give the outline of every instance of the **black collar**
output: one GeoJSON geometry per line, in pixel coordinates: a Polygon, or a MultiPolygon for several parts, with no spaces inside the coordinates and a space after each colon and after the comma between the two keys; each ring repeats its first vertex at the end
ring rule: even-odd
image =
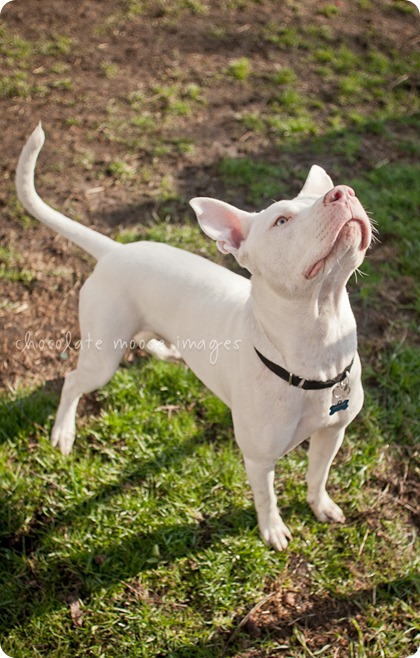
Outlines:
{"type": "Polygon", "coordinates": [[[291,385],[297,387],[307,390],[316,390],[330,388],[347,378],[354,361],[354,358],[343,372],[333,379],[324,381],[307,380],[289,372],[280,366],[272,362],[264,356],[254,347],[255,350],[261,361],[274,373],[282,379],[286,381],[291,385]]]}

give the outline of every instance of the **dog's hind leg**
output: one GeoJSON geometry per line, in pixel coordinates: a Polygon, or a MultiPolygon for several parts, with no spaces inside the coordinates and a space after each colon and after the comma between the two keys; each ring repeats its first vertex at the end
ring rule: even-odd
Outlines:
{"type": "Polygon", "coordinates": [[[105,385],[113,376],[137,328],[134,323],[128,308],[121,299],[113,299],[109,292],[98,287],[92,279],[88,279],[81,290],[79,308],[81,336],[80,350],[77,367],[65,377],[60,402],[51,436],[52,445],[59,447],[63,454],[68,455],[71,451],[75,436],[75,419],[78,402],[81,396],[105,385]]]}
{"type": "Polygon", "coordinates": [[[134,338],[140,348],[144,349],[149,354],[159,360],[179,363],[183,361],[182,356],[176,346],[170,343],[156,334],[148,331],[144,331],[137,334],[134,338]]]}

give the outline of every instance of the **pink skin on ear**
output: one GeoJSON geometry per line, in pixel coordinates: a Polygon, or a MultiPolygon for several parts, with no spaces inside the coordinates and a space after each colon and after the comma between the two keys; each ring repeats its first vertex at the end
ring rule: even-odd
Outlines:
{"type": "Polygon", "coordinates": [[[204,233],[215,241],[220,252],[224,254],[230,253],[235,254],[248,233],[249,226],[250,214],[226,203],[215,199],[204,197],[199,197],[191,200],[190,204],[196,213],[198,221],[204,233]]]}

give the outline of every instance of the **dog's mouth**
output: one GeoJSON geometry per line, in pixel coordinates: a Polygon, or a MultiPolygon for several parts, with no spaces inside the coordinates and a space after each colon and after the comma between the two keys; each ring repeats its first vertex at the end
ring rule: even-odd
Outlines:
{"type": "Polygon", "coordinates": [[[351,242],[355,246],[357,243],[357,248],[361,251],[365,251],[369,246],[371,239],[371,229],[369,220],[366,218],[353,217],[343,224],[334,241],[332,246],[327,255],[315,263],[304,276],[308,279],[312,279],[323,269],[326,262],[335,251],[338,244],[345,241],[351,242]]]}

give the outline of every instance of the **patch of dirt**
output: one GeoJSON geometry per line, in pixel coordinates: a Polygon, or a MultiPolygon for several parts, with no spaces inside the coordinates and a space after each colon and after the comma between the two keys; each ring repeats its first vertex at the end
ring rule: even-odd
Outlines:
{"type": "MultiPolygon", "coordinates": [[[[71,47],[62,51],[44,48],[29,65],[28,74],[31,85],[57,83],[57,66],[68,67],[60,77],[71,77],[71,91],[53,86],[48,94],[35,94],[30,98],[0,98],[3,156],[0,169],[3,185],[0,189],[0,238],[4,246],[16,248],[35,277],[31,282],[11,281],[2,283],[0,358],[0,386],[7,388],[61,376],[75,364],[76,354],[72,347],[79,338],[77,319],[77,293],[93,265],[80,251],[36,222],[23,226],[15,206],[13,187],[15,163],[26,137],[41,117],[48,137],[39,163],[39,191],[52,205],[111,236],[120,228],[151,219],[161,206],[154,196],[150,181],[121,182],[106,173],[106,166],[115,159],[124,159],[124,145],[109,137],[108,121],[113,106],[122,125],[130,93],[150,94],[155,85],[176,85],[177,80],[195,83],[205,90],[205,103],[196,103],[192,116],[177,116],[174,122],[163,121],[163,111],[150,96],[156,122],[162,121],[161,140],[188,139],[196,145],[192,152],[172,151],[165,158],[158,158],[139,142],[137,159],[151,168],[156,178],[169,177],[180,194],[188,198],[198,194],[223,196],[224,186],[214,167],[221,157],[251,156],[267,162],[279,162],[282,150],[260,134],[246,132],[235,117],[238,110],[257,114],[264,109],[270,98],[256,95],[252,84],[229,84],[229,79],[220,74],[233,58],[252,57],[254,73],[267,76],[283,67],[293,67],[301,88],[325,101],[315,110],[320,116],[331,111],[327,87],[319,89],[320,81],[307,70],[306,59],[294,48],[279,48],[267,39],[261,39],[261,31],[273,26],[286,29],[331,28],[330,19],[319,12],[319,3],[314,0],[303,3],[248,2],[243,9],[227,9],[223,2],[212,2],[207,14],[188,12],[181,21],[165,10],[165,3],[144,3],[144,12],[127,21],[123,12],[128,3],[111,0],[90,0],[83,2],[37,0],[36,5],[18,0],[5,6],[0,20],[17,35],[32,42],[46,43],[65,37],[73,40],[71,47]],[[118,73],[111,79],[104,74],[104,66],[111,61],[118,73]],[[93,160],[84,167],[79,162],[87,148],[93,160]],[[69,335],[71,346],[61,348],[69,335]]],[[[391,8],[366,10],[363,27],[351,4],[339,2],[340,20],[336,44],[349,43],[356,53],[363,53],[374,38],[377,47],[406,49],[418,35],[411,16],[391,8]]],[[[292,186],[297,173],[315,159],[309,142],[307,152],[292,168],[289,179],[292,186]]],[[[188,210],[183,196],[180,204],[173,206],[175,214],[184,215],[188,210]]],[[[380,148],[373,156],[369,146],[365,159],[381,158],[380,148]]],[[[328,163],[329,154],[316,157],[328,163]]],[[[237,202],[246,205],[245,199],[238,197],[237,202]]]]}
{"type": "MultiPolygon", "coordinates": [[[[382,600],[388,600],[393,597],[401,586],[400,582],[385,582],[370,589],[360,588],[351,596],[341,597],[332,593],[314,594],[315,587],[312,581],[310,567],[305,559],[296,556],[277,582],[272,583],[268,593],[240,622],[227,641],[224,655],[229,655],[235,658],[268,658],[276,656],[290,656],[291,647],[299,647],[307,649],[305,655],[314,655],[329,647],[327,655],[333,658],[348,658],[351,643],[358,642],[359,632],[363,634],[365,648],[375,636],[369,627],[365,610],[366,606],[375,605],[382,600]],[[269,636],[275,647],[272,651],[254,648],[255,640],[269,636]],[[239,644],[241,650],[237,654],[229,649],[233,642],[239,644]],[[297,584],[293,587],[284,583],[287,579],[297,584]]],[[[403,620],[396,612],[393,626],[397,628],[403,620]]]]}
{"type": "MultiPolygon", "coordinates": [[[[244,9],[226,10],[226,3],[214,0],[205,14],[188,13],[179,21],[165,11],[165,2],[144,3],[146,10],[129,21],[123,19],[123,0],[38,0],[34,3],[16,0],[4,7],[0,21],[27,41],[48,41],[63,35],[74,40],[71,49],[63,54],[47,50],[30,63],[28,73],[32,86],[58,79],[51,69],[64,64],[69,68],[60,77],[71,77],[71,90],[54,88],[46,95],[36,94],[31,98],[0,98],[0,119],[3,157],[0,166],[0,243],[22,255],[19,266],[34,273],[31,281],[2,280],[0,307],[0,386],[6,391],[19,385],[38,384],[61,377],[76,364],[78,335],[77,304],[80,287],[95,264],[90,258],[37,222],[25,223],[16,207],[13,182],[16,162],[23,143],[40,118],[48,135],[39,163],[40,196],[59,209],[110,236],[133,224],[152,221],[154,213],[166,212],[153,190],[157,180],[169,178],[181,200],[171,206],[176,220],[187,214],[186,200],[198,194],[223,197],[225,187],[216,167],[221,158],[250,156],[262,162],[278,164],[284,158],[290,166],[290,194],[297,188],[301,172],[316,160],[333,171],[340,157],[328,152],[321,153],[309,139],[293,164],[269,138],[247,131],[236,118],[237,112],[262,113],[270,101],[269,94],[256,95],[252,84],[232,84],[221,74],[233,58],[252,57],[254,73],[266,77],[283,67],[294,68],[302,91],[322,101],[313,111],[322,120],[335,107],[330,85],[313,75],[296,49],[279,48],[259,36],[261,29],[273,24],[286,28],[332,28],[329,18],[319,13],[319,0],[247,3],[244,9]],[[135,161],[153,172],[152,179],[120,181],[106,171],[111,162],[126,158],[124,143],[110,137],[110,115],[121,124],[122,138],[132,137],[124,111],[131,117],[129,98],[133,93],[149,97],[156,123],[162,122],[159,145],[183,139],[196,145],[190,150],[173,149],[160,159],[139,134],[135,161]],[[156,85],[167,86],[187,81],[204,89],[206,102],[197,102],[191,115],[178,115],[172,123],[165,116],[164,100],[157,99],[156,85]],[[104,75],[104,66],[111,61],[118,73],[111,78],[104,75]],[[87,150],[90,155],[89,164],[81,164],[87,150]]],[[[257,606],[237,629],[248,633],[241,656],[257,658],[263,654],[252,647],[252,639],[266,632],[281,645],[300,629],[313,652],[331,642],[331,656],[346,657],[349,638],[358,636],[352,618],[359,622],[360,600],[371,600],[372,592],[357,592],[352,600],[313,595],[308,565],[303,561],[292,566],[290,573],[299,584],[299,590],[275,582],[262,605],[257,606]]],[[[336,0],[341,14],[336,44],[347,43],[356,52],[363,55],[373,39],[377,48],[407,50],[418,38],[418,22],[386,1],[387,11],[374,2],[361,19],[352,4],[336,0]]],[[[407,287],[402,280],[385,290],[382,308],[356,306],[362,349],[372,352],[383,349],[389,340],[389,319],[407,300],[407,287]]],[[[349,177],[359,176],[362,169],[393,158],[378,136],[367,135],[358,162],[346,163],[349,177]]],[[[379,264],[392,257],[392,246],[382,243],[369,255],[379,264]]],[[[245,191],[239,190],[235,203],[247,207],[245,191]]],[[[410,135],[400,122],[393,130],[408,139],[410,135]]],[[[79,624],[79,612],[74,606],[73,623],[79,624]]]]}

